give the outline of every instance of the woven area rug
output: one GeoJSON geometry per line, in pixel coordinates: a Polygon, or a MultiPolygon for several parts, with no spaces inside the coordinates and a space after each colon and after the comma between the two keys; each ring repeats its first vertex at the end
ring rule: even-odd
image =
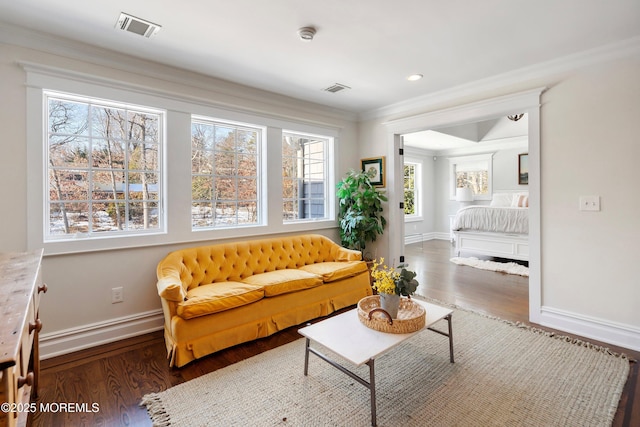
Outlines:
{"type": "MultiPolygon", "coordinates": [[[[457,309],[453,315],[455,364],[449,363],[448,339],[427,329],[376,359],[377,419],[379,426],[536,426],[610,426],[629,370],[628,358],[592,345],[457,309]]],[[[156,426],[367,426],[371,424],[369,390],[314,355],[310,355],[308,377],[303,376],[304,354],[304,338],[158,393],[146,395],[142,401],[156,426]]],[[[368,366],[355,370],[368,380],[368,366]]],[[[446,321],[441,321],[436,327],[446,328],[446,321]]]]}
{"type": "Polygon", "coordinates": [[[480,269],[524,276],[529,277],[529,268],[514,262],[500,262],[485,260],[480,260],[474,257],[454,257],[449,260],[456,264],[469,266],[480,269]]]}

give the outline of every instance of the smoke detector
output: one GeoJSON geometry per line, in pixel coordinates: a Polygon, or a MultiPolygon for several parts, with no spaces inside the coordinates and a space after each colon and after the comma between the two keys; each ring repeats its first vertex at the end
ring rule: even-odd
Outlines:
{"type": "Polygon", "coordinates": [[[116,28],[143,36],[149,38],[157,33],[161,28],[161,26],[139,18],[133,16],[122,12],[116,24],[116,28]]]}
{"type": "Polygon", "coordinates": [[[312,41],[316,33],[316,29],[312,27],[303,27],[299,29],[297,33],[301,40],[307,42],[312,41]]]}

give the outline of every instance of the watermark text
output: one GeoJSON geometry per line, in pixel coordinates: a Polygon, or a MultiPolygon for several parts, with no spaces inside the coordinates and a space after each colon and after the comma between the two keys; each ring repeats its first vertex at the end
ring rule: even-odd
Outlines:
{"type": "Polygon", "coordinates": [[[15,403],[3,402],[0,406],[0,412],[5,413],[34,413],[38,412],[49,413],[96,413],[100,411],[99,403],[69,402],[43,402],[15,403]]]}

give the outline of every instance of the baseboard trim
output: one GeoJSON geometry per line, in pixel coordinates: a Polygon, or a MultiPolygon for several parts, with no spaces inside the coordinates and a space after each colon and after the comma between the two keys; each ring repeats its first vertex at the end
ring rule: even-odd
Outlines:
{"type": "Polygon", "coordinates": [[[164,324],[163,310],[154,310],[118,318],[45,334],[40,335],[40,356],[43,360],[108,343],[161,330],[164,324]]]}
{"type": "Polygon", "coordinates": [[[432,237],[432,239],[442,240],[446,240],[451,241],[451,236],[449,232],[433,232],[435,233],[431,233],[432,237]]]}
{"type": "Polygon", "coordinates": [[[583,337],[592,339],[636,351],[640,351],[640,329],[629,325],[612,322],[597,318],[582,315],[545,306],[542,306],[540,316],[540,324],[544,326],[578,335],[583,337]]]}
{"type": "Polygon", "coordinates": [[[434,240],[450,240],[450,236],[449,233],[435,232],[431,232],[427,233],[422,233],[406,234],[404,242],[405,244],[420,243],[425,241],[434,240]]]}
{"type": "Polygon", "coordinates": [[[417,233],[415,234],[406,234],[405,237],[405,245],[407,244],[420,243],[424,241],[425,239],[423,234],[417,233]]]}

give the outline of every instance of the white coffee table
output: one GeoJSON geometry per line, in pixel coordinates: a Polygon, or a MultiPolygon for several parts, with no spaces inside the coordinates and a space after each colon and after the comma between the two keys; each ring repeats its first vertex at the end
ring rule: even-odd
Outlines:
{"type": "MultiPolygon", "coordinates": [[[[395,334],[376,331],[364,325],[358,318],[357,308],[298,330],[306,339],[304,373],[307,377],[308,371],[309,353],[313,353],[366,387],[370,389],[371,401],[371,425],[376,427],[376,400],[374,359],[422,331],[405,334],[395,334]],[[309,345],[311,340],[320,344],[357,366],[365,364],[369,365],[369,381],[367,381],[309,345]]],[[[426,315],[425,328],[445,336],[449,337],[450,362],[454,363],[452,328],[451,321],[453,310],[414,299],[413,301],[425,307],[426,315]],[[431,326],[442,319],[448,321],[448,333],[431,328],[431,326]]]]}

